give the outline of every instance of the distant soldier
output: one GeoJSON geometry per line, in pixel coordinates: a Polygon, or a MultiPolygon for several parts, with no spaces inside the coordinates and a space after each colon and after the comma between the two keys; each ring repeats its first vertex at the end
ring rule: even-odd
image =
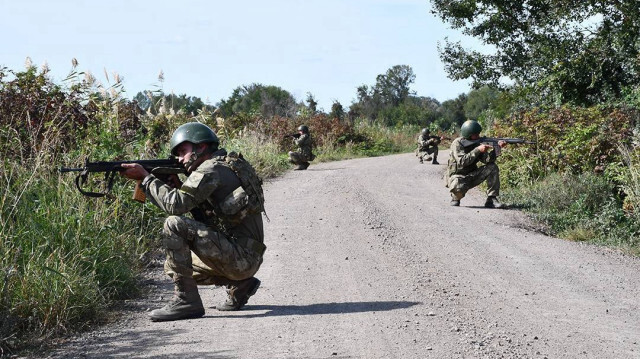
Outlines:
{"type": "Polygon", "coordinates": [[[293,170],[305,170],[309,167],[310,163],[309,162],[314,160],[315,156],[312,152],[312,139],[309,130],[308,126],[304,125],[298,126],[298,133],[293,135],[288,135],[293,138],[293,143],[299,147],[299,152],[290,151],[288,154],[289,156],[289,160],[292,164],[296,164],[298,166],[293,170]]]}
{"type": "MultiPolygon", "coordinates": [[[[452,198],[450,204],[453,206],[459,206],[461,200],[470,189],[477,186],[486,180],[487,184],[487,198],[485,203],[485,207],[490,208],[503,208],[503,206],[498,200],[500,186],[499,173],[499,169],[495,162],[496,158],[496,151],[489,151],[493,147],[473,140],[478,140],[482,127],[477,121],[469,120],[464,122],[461,128],[461,137],[455,139],[452,143],[450,149],[450,157],[448,161],[447,184],[452,198]],[[483,167],[478,165],[479,162],[484,163],[483,167]]],[[[506,141],[501,141],[497,144],[502,148],[506,146],[506,141]]]]}
{"type": "Polygon", "coordinates": [[[423,128],[418,138],[418,147],[415,155],[419,157],[419,162],[422,164],[425,160],[428,161],[432,160],[432,164],[440,164],[437,160],[438,150],[438,146],[443,138],[444,137],[432,136],[430,134],[430,130],[427,128],[423,128]]]}

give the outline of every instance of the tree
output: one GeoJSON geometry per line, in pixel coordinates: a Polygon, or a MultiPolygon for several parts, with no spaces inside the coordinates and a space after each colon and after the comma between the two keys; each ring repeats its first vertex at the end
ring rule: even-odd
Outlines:
{"type": "Polygon", "coordinates": [[[387,70],[385,74],[381,74],[376,77],[376,83],[372,88],[366,85],[362,85],[357,88],[357,93],[358,101],[352,110],[365,116],[371,120],[375,120],[381,111],[387,109],[397,107],[406,101],[410,94],[410,86],[415,80],[415,75],[411,67],[407,65],[396,65],[387,70]]]}
{"type": "Polygon", "coordinates": [[[500,93],[497,89],[488,86],[484,86],[478,89],[473,90],[469,93],[466,101],[463,107],[465,116],[467,119],[478,120],[484,111],[490,108],[493,103],[498,97],[500,93]]]}
{"type": "Polygon", "coordinates": [[[138,92],[134,98],[139,108],[144,111],[151,109],[151,113],[156,114],[160,111],[160,107],[164,106],[166,110],[177,112],[181,112],[192,116],[196,115],[199,111],[204,110],[213,111],[215,107],[206,104],[198,97],[182,94],[177,96],[173,94],[167,95],[161,92],[156,91],[155,93],[150,91],[143,92],[138,92]]]}
{"type": "Polygon", "coordinates": [[[331,108],[331,112],[329,113],[329,117],[332,118],[336,118],[341,121],[344,119],[345,112],[343,107],[341,103],[339,101],[335,100],[334,100],[331,108]]]}
{"type": "Polygon", "coordinates": [[[467,101],[467,94],[461,94],[455,99],[451,100],[447,100],[443,102],[439,110],[438,126],[444,130],[452,128],[461,126],[463,122],[467,119],[465,116],[464,106],[467,101]]]}
{"type": "Polygon", "coordinates": [[[223,117],[227,117],[239,113],[256,115],[259,114],[265,117],[281,116],[286,117],[295,117],[299,106],[294,97],[288,92],[276,86],[267,86],[255,83],[250,85],[241,86],[235,89],[227,100],[221,100],[218,106],[223,117]]]}
{"type": "Polygon", "coordinates": [[[311,114],[316,114],[317,110],[317,107],[318,103],[313,95],[309,92],[308,91],[306,101],[308,105],[308,108],[311,114]]]}
{"type": "Polygon", "coordinates": [[[391,68],[383,75],[377,75],[375,90],[379,92],[385,104],[395,107],[404,102],[410,94],[410,86],[415,80],[415,75],[412,68],[407,65],[396,65],[391,68]]]}
{"type": "Polygon", "coordinates": [[[432,12],[464,33],[495,49],[493,53],[485,54],[463,48],[461,44],[447,42],[438,50],[451,79],[473,79],[476,89],[482,85],[498,85],[504,77],[513,80],[517,85],[536,88],[540,98],[551,98],[557,103],[589,104],[620,97],[625,87],[640,85],[640,7],[637,0],[432,0],[432,12]]]}

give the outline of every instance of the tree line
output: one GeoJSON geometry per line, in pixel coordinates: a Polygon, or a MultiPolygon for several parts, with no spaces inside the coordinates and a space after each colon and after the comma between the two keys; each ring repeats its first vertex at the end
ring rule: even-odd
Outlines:
{"type": "Polygon", "coordinates": [[[375,83],[371,85],[364,84],[356,88],[357,100],[347,106],[335,100],[327,111],[318,108],[318,103],[312,92],[307,92],[305,100],[298,100],[290,92],[277,86],[255,83],[239,86],[233,90],[230,96],[213,105],[204,103],[201,98],[184,94],[178,95],[148,91],[138,92],[134,99],[142,111],[153,113],[179,112],[195,115],[202,111],[213,112],[224,118],[259,116],[263,118],[284,117],[289,118],[308,117],[320,114],[343,121],[351,123],[360,118],[388,126],[412,125],[429,126],[435,130],[454,131],[467,119],[478,119],[484,110],[488,109],[498,97],[499,93],[497,89],[487,86],[464,93],[453,99],[440,102],[435,98],[419,95],[410,88],[416,77],[410,65],[395,65],[376,77],[375,83]]]}

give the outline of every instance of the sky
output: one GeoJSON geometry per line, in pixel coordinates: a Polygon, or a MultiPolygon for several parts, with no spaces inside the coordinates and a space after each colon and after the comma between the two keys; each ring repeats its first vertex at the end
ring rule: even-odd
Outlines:
{"type": "Polygon", "coordinates": [[[112,0],[106,1],[72,0],[0,0],[0,31],[3,35],[0,51],[0,65],[15,71],[24,71],[27,56],[36,67],[47,63],[56,84],[67,76],[72,68],[72,59],[77,59],[79,71],[91,72],[100,82],[106,85],[105,72],[112,82],[115,72],[123,79],[127,98],[133,98],[139,91],[161,89],[166,93],[199,97],[212,106],[230,96],[235,88],[254,83],[277,86],[289,92],[302,102],[310,92],[326,112],[335,100],[347,107],[356,100],[356,88],[364,84],[374,86],[376,77],[395,65],[410,65],[417,77],[411,88],[417,95],[432,97],[441,102],[470,91],[469,81],[448,80],[436,46],[446,38],[473,45],[471,41],[429,13],[429,0],[235,0],[231,1],[197,0],[174,1],[156,0],[112,0]],[[161,71],[165,81],[157,80],[161,71]]]}

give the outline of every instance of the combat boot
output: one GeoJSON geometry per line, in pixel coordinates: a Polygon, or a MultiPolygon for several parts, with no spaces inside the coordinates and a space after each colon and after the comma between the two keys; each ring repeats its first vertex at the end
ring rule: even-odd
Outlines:
{"type": "Polygon", "coordinates": [[[494,196],[490,196],[486,198],[485,207],[488,208],[498,208],[498,209],[506,207],[494,196]]]}
{"type": "Polygon", "coordinates": [[[419,157],[419,163],[422,164],[423,164],[424,161],[422,157],[419,157]]]}
{"type": "Polygon", "coordinates": [[[450,201],[450,205],[453,206],[460,206],[460,200],[457,200],[453,199],[450,201]]]}
{"type": "Polygon", "coordinates": [[[193,278],[181,278],[175,282],[175,292],[173,297],[168,304],[161,308],[154,310],[149,314],[151,320],[155,322],[164,321],[171,321],[185,319],[198,318],[203,316],[205,312],[202,302],[197,289],[197,284],[193,278]]]}
{"type": "Polygon", "coordinates": [[[295,168],[293,169],[295,170],[306,170],[306,168],[304,164],[300,164],[295,168]]]}
{"type": "Polygon", "coordinates": [[[439,165],[439,162],[434,158],[432,162],[432,164],[437,165],[439,165]]]}
{"type": "Polygon", "coordinates": [[[302,169],[306,170],[310,165],[310,163],[308,162],[304,162],[303,164],[304,168],[302,169]]]}
{"type": "Polygon", "coordinates": [[[247,303],[249,298],[256,293],[261,283],[256,277],[252,277],[245,280],[239,281],[235,281],[227,286],[227,290],[228,298],[220,304],[216,306],[216,309],[223,311],[233,311],[240,310],[247,303]]]}

